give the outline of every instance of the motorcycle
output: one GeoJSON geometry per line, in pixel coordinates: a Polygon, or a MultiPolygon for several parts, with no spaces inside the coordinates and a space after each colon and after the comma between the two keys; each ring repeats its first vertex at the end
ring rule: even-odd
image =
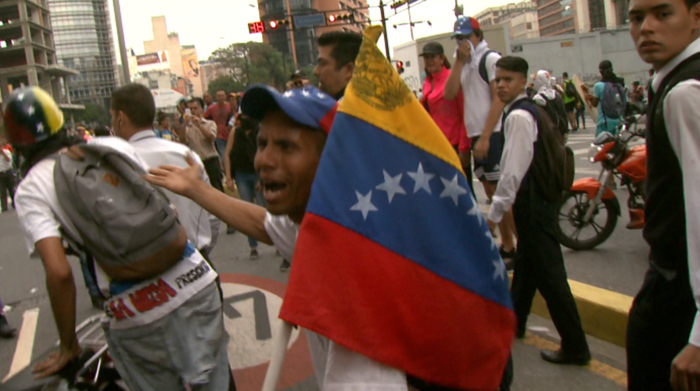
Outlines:
{"type": "Polygon", "coordinates": [[[627,187],[629,195],[628,202],[630,221],[627,225],[627,229],[640,229],[644,227],[644,201],[646,197],[646,145],[629,145],[634,138],[645,138],[644,130],[639,127],[641,115],[632,115],[624,119],[619,127],[617,136],[604,132],[595,139],[589,151],[589,161],[600,162],[602,167],[598,179],[591,177],[576,180],[570,190],[566,191],[559,205],[558,222],[555,226],[555,234],[560,244],[573,250],[587,250],[595,248],[609,238],[614,230],[621,212],[619,201],[611,188],[614,184],[614,178],[619,178],[622,185],[627,187]],[[585,236],[584,231],[591,234],[585,236]]]}
{"type": "Polygon", "coordinates": [[[32,370],[37,362],[44,360],[49,356],[52,350],[47,351],[37,357],[25,368],[0,385],[0,391],[70,391],[74,390],[87,391],[125,391],[126,388],[109,355],[108,348],[100,322],[101,315],[95,315],[82,322],[76,329],[78,340],[82,348],[82,353],[56,374],[42,379],[35,379],[32,370]]]}

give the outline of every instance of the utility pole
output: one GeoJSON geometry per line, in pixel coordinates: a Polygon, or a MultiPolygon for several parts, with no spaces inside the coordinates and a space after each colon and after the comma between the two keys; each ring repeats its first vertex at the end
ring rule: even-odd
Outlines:
{"type": "Polygon", "coordinates": [[[411,37],[412,41],[414,41],[413,25],[412,20],[410,8],[410,5],[411,1],[409,0],[407,3],[407,9],[409,21],[409,25],[411,37]]]}
{"type": "Polygon", "coordinates": [[[380,11],[381,15],[381,19],[384,32],[383,33],[385,45],[386,57],[389,62],[391,62],[390,51],[388,39],[388,33],[384,8],[384,4],[383,0],[379,0],[380,11]]]}
{"type": "Polygon", "coordinates": [[[286,0],[287,15],[288,15],[291,28],[288,30],[290,31],[291,45],[293,57],[294,65],[295,69],[299,68],[298,67],[297,57],[295,44],[294,31],[294,27],[290,4],[289,0],[286,0]]]}

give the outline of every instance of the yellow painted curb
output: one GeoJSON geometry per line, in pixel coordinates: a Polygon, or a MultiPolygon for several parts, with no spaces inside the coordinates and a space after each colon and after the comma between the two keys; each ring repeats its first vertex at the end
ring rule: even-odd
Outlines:
{"type": "MultiPolygon", "coordinates": [[[[629,310],[632,304],[633,298],[622,294],[574,281],[568,280],[570,287],[578,308],[583,328],[586,334],[611,343],[624,348],[629,310]]],[[[538,292],[533,303],[531,313],[551,319],[545,301],[538,292]]]]}
{"type": "MultiPolygon", "coordinates": [[[[606,378],[625,388],[627,387],[627,374],[623,371],[606,364],[594,359],[592,359],[589,365],[584,368],[598,375],[606,378]]],[[[544,349],[555,350],[559,349],[559,345],[530,333],[527,333],[525,338],[521,342],[526,345],[533,346],[539,349],[544,349]]]]}

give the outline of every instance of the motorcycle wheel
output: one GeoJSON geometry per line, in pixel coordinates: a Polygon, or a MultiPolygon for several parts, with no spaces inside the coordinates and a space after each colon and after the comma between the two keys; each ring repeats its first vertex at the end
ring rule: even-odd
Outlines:
{"type": "Polygon", "coordinates": [[[555,229],[555,234],[560,244],[573,250],[591,250],[608,239],[614,230],[617,222],[618,216],[612,200],[603,200],[597,207],[589,222],[585,223],[582,221],[590,205],[590,201],[586,192],[578,191],[567,191],[564,196],[559,206],[558,219],[555,229]],[[585,231],[591,234],[581,236],[585,231]]]}

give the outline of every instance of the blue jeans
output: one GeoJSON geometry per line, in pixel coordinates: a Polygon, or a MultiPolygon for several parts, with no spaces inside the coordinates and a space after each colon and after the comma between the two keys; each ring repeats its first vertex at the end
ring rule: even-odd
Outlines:
{"type": "Polygon", "coordinates": [[[225,152],[227,144],[227,140],[218,138],[216,139],[215,140],[215,146],[220,158],[223,163],[224,160],[225,152]]]}
{"type": "MultiPolygon", "coordinates": [[[[235,181],[241,198],[245,201],[257,204],[264,207],[266,206],[261,189],[256,191],[255,187],[259,180],[257,174],[255,173],[236,171],[235,174],[235,181]]],[[[249,244],[251,248],[257,248],[257,241],[248,235],[249,244]]]]}

